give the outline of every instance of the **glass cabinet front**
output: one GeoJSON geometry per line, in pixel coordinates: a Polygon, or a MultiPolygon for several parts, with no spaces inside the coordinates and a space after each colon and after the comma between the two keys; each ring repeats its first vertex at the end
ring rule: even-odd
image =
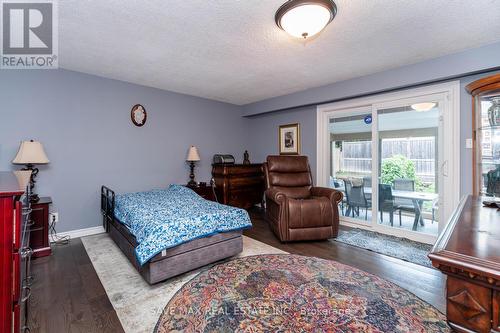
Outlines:
{"type": "Polygon", "coordinates": [[[481,92],[474,96],[475,122],[475,171],[474,179],[475,187],[474,192],[479,195],[500,197],[500,89],[481,92]]]}

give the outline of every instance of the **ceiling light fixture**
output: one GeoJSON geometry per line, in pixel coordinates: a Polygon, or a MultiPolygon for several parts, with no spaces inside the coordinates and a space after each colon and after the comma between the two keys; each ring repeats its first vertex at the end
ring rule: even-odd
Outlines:
{"type": "Polygon", "coordinates": [[[412,104],[411,107],[414,110],[418,112],[423,112],[428,111],[435,107],[437,103],[433,102],[423,102],[425,103],[420,103],[412,104]]]}
{"type": "Polygon", "coordinates": [[[332,0],[289,0],[278,9],[275,15],[275,20],[278,27],[295,37],[306,39],[311,37],[322,31],[334,18],[337,12],[337,8],[335,4],[332,0]]]}

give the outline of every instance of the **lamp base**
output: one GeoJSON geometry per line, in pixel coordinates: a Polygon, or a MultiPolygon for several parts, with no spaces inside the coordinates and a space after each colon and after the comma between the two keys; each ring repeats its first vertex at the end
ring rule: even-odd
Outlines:
{"type": "Polygon", "coordinates": [[[29,195],[29,200],[31,203],[35,203],[39,201],[40,200],[39,196],[35,193],[33,191],[34,188],[36,183],[36,177],[39,173],[39,169],[37,168],[32,164],[28,164],[21,170],[26,171],[31,171],[31,175],[30,180],[28,195],[29,195]]]}
{"type": "Polygon", "coordinates": [[[40,199],[38,195],[39,194],[32,193],[30,196],[29,201],[32,203],[37,203],[40,199]]]}
{"type": "Polygon", "coordinates": [[[196,187],[197,185],[196,181],[195,180],[195,176],[194,171],[195,165],[193,161],[190,161],[190,176],[189,174],[190,180],[187,185],[190,187],[196,187]]]}

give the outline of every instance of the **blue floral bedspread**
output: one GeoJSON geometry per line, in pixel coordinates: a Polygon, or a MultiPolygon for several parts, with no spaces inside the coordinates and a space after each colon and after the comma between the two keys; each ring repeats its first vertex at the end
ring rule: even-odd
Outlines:
{"type": "Polygon", "coordinates": [[[135,250],[138,262],[142,265],[159,253],[164,250],[198,238],[205,237],[217,233],[244,229],[252,226],[248,213],[242,209],[227,206],[204,199],[187,187],[178,185],[171,185],[166,189],[161,189],[135,193],[122,194],[115,197],[115,205],[114,214],[119,221],[127,226],[130,231],[136,238],[138,245],[135,250]]]}

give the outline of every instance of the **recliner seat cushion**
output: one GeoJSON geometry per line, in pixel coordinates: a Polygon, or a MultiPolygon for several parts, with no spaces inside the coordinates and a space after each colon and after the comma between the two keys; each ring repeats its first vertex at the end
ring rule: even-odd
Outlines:
{"type": "Polygon", "coordinates": [[[284,194],[289,198],[296,199],[305,199],[310,198],[311,195],[309,186],[297,187],[287,187],[275,186],[274,188],[280,192],[284,194]]]}
{"type": "Polygon", "coordinates": [[[330,199],[324,197],[314,197],[310,199],[288,199],[289,211],[289,228],[293,229],[321,227],[326,226],[331,226],[333,218],[330,199]]]}

